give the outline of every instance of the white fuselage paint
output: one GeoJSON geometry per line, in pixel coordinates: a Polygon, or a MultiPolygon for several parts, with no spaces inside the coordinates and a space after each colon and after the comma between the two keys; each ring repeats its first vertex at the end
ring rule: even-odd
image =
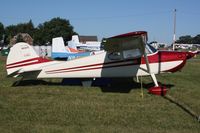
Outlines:
{"type": "MultiPolygon", "coordinates": [[[[148,75],[146,64],[134,63],[135,60],[133,59],[126,62],[122,61],[118,62],[120,60],[112,60],[108,59],[107,52],[106,52],[99,54],[72,60],[58,63],[58,62],[53,65],[47,66],[42,68],[42,70],[39,74],[37,78],[88,78],[109,77],[124,77],[143,76],[148,75]],[[114,62],[112,63],[107,63],[109,62],[114,62]]],[[[157,63],[152,63],[148,64],[150,65],[151,73],[158,74],[171,69],[179,65],[184,61],[182,60],[179,60],[175,61],[157,63]]]]}

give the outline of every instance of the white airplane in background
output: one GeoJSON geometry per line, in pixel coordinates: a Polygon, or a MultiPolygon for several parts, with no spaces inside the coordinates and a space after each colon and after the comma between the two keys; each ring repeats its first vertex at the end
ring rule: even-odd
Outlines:
{"type": "Polygon", "coordinates": [[[13,77],[21,77],[24,79],[28,79],[32,78],[36,79],[49,78],[78,78],[83,79],[83,85],[86,79],[101,78],[133,77],[136,76],[151,76],[155,86],[149,89],[149,93],[150,92],[154,94],[161,95],[166,94],[166,88],[159,85],[155,76],[157,74],[169,72],[170,73],[175,72],[181,69],[185,64],[187,59],[193,57],[196,53],[188,52],[162,51],[157,51],[153,48],[147,44],[147,32],[143,31],[138,31],[107,38],[104,44],[105,48],[105,52],[98,54],[75,59],[67,61],[54,61],[39,57],[35,52],[31,46],[26,43],[18,43],[14,45],[11,49],[9,54],[7,58],[7,62],[6,67],[8,76],[13,77]]]}
{"type": "Polygon", "coordinates": [[[77,49],[88,51],[100,51],[101,49],[101,42],[95,41],[86,41],[85,43],[81,43],[79,40],[79,36],[78,35],[74,35],[73,34],[72,39],[71,41],[68,41],[68,46],[72,48],[77,49]]]}

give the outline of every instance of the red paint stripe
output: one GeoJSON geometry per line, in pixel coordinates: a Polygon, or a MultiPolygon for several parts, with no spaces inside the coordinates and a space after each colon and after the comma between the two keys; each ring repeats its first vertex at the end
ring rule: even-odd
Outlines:
{"type": "Polygon", "coordinates": [[[167,72],[172,72],[173,73],[182,69],[186,63],[186,60],[184,60],[181,64],[171,69],[164,71],[167,72]]]}
{"type": "Polygon", "coordinates": [[[37,58],[33,58],[31,59],[25,60],[13,63],[7,65],[5,66],[16,65],[22,63],[28,62],[31,61],[39,59],[37,58]]]}
{"type": "Polygon", "coordinates": [[[31,63],[28,63],[20,65],[8,67],[6,68],[8,69],[20,67],[31,65],[40,64],[40,62],[35,62],[31,63]]]}
{"type": "Polygon", "coordinates": [[[51,72],[47,72],[47,74],[53,74],[60,73],[73,72],[81,71],[92,70],[106,68],[110,68],[119,67],[126,66],[137,65],[137,63],[132,63],[134,62],[127,64],[116,65],[108,66],[97,67],[89,68],[77,69],[79,70],[75,69],[77,70],[69,70],[63,71],[51,72]]]}
{"type": "Polygon", "coordinates": [[[137,59],[133,59],[135,60],[131,59],[127,60],[115,61],[104,63],[99,63],[90,65],[80,66],[68,68],[59,69],[47,71],[48,72],[53,72],[67,70],[76,69],[88,67],[93,67],[103,65],[107,65],[119,63],[126,63],[131,61],[135,63],[135,62],[140,63],[140,59],[139,58],[137,59]]]}
{"type": "Polygon", "coordinates": [[[35,60],[38,60],[40,62],[47,62],[51,60],[49,60],[44,58],[38,57],[34,58],[33,58],[21,61],[13,63],[6,65],[7,66],[14,65],[27,62],[35,60]]]}
{"type": "Polygon", "coordinates": [[[13,68],[26,66],[31,65],[43,63],[52,61],[44,58],[38,57],[36,58],[34,58],[30,59],[17,62],[6,65],[7,69],[9,69],[13,68]],[[37,61],[35,62],[30,62],[32,61],[37,61]]]}
{"type": "MultiPolygon", "coordinates": [[[[166,62],[175,61],[186,60],[186,54],[185,52],[181,52],[167,51],[160,51],[156,53],[156,54],[148,56],[149,63],[155,63],[166,62]]],[[[146,64],[145,59],[146,58],[142,58],[141,63],[142,64],[146,64]]]]}
{"type": "Polygon", "coordinates": [[[136,36],[143,35],[147,36],[147,32],[145,31],[135,31],[137,32],[132,32],[119,35],[108,38],[108,39],[115,38],[120,38],[132,36],[136,36]]]}

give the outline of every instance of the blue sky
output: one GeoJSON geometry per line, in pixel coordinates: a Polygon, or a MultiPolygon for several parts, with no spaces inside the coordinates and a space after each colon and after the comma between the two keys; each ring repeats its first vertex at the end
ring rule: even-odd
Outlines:
{"type": "Polygon", "coordinates": [[[100,40],[103,37],[108,37],[119,34],[134,31],[143,30],[148,31],[149,41],[157,40],[159,42],[172,43],[173,33],[173,11],[176,7],[177,11],[177,27],[176,29],[177,37],[184,35],[190,35],[194,36],[200,33],[200,0],[1,0],[0,13],[0,21],[6,26],[19,23],[28,22],[31,18],[35,26],[39,24],[49,20],[55,17],[59,17],[69,19],[71,24],[75,28],[73,29],[81,35],[97,35],[100,40]]]}

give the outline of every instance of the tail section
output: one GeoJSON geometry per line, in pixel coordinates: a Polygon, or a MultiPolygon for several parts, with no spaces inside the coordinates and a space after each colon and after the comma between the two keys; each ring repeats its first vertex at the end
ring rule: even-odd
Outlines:
{"type": "Polygon", "coordinates": [[[74,35],[73,34],[72,39],[71,41],[68,41],[68,45],[69,47],[74,49],[78,51],[77,48],[76,44],[80,43],[79,42],[79,38],[78,35],[74,35]]]}
{"type": "MultiPolygon", "coordinates": [[[[71,55],[69,54],[74,54],[79,52],[78,50],[72,47],[68,47],[68,46],[65,47],[63,38],[61,37],[56,37],[58,38],[53,38],[52,43],[52,58],[56,59],[57,58],[67,58],[67,57],[71,55]]],[[[75,43],[71,41],[72,44],[75,43]]],[[[71,44],[70,46],[72,46],[71,44]]]]}
{"type": "Polygon", "coordinates": [[[51,55],[53,59],[58,58],[66,58],[66,53],[69,53],[69,51],[65,48],[64,41],[62,37],[56,37],[58,38],[53,38],[52,41],[52,54],[51,55]]]}
{"type": "Polygon", "coordinates": [[[64,44],[64,41],[62,37],[55,37],[57,38],[53,38],[52,41],[52,52],[57,53],[58,52],[63,53],[67,52],[64,44]]]}
{"type": "Polygon", "coordinates": [[[9,54],[7,58],[6,67],[8,76],[16,76],[21,72],[29,69],[30,71],[32,70],[36,70],[37,66],[36,68],[37,64],[39,64],[45,62],[49,62],[49,60],[39,57],[34,50],[29,44],[22,42],[16,44],[12,47],[11,48],[9,54]]]}
{"type": "Polygon", "coordinates": [[[58,38],[53,38],[52,43],[52,58],[67,58],[67,55],[71,53],[78,53],[78,50],[75,49],[67,46],[65,47],[63,38],[61,37],[56,37],[58,38]]]}
{"type": "Polygon", "coordinates": [[[78,35],[73,35],[72,37],[72,41],[76,43],[79,43],[79,39],[78,35]]]}

